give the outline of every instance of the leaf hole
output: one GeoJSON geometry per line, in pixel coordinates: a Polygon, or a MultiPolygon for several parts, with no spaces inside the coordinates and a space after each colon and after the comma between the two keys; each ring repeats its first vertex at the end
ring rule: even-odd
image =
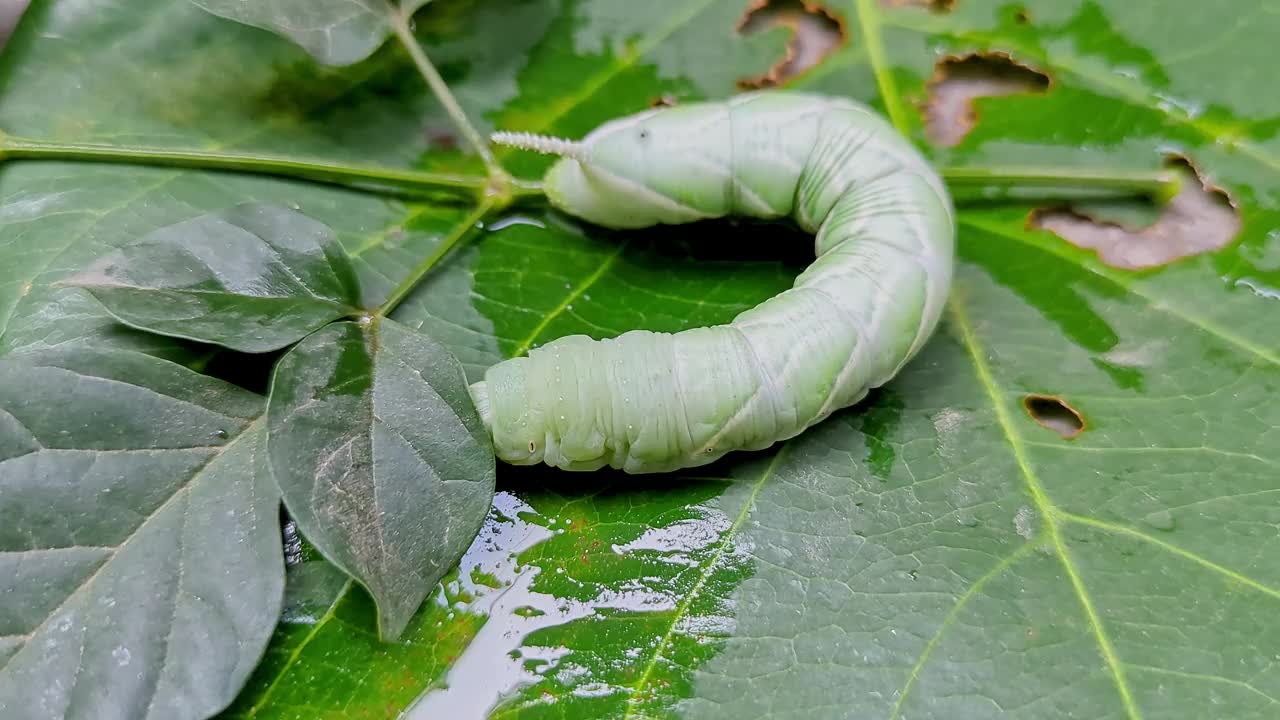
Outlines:
{"type": "Polygon", "coordinates": [[[816,65],[846,42],[848,36],[843,20],[838,16],[817,3],[805,0],[754,0],[737,25],[738,33],[748,35],[781,27],[790,28],[791,34],[784,56],[762,75],[738,81],[739,88],[750,89],[770,87],[782,84],[816,65]]]}
{"type": "Polygon", "coordinates": [[[985,52],[944,58],[937,63],[934,74],[927,84],[928,96],[924,110],[926,135],[936,146],[949,147],[957,145],[978,123],[978,112],[974,101],[979,98],[1021,94],[1042,94],[1051,86],[1049,75],[1015,61],[1007,53],[985,52]]]}
{"type": "Polygon", "coordinates": [[[1073,439],[1083,432],[1086,426],[1083,416],[1059,397],[1053,395],[1029,394],[1023,397],[1023,406],[1030,417],[1040,425],[1059,434],[1065,439],[1073,439]]]}
{"type": "Polygon", "coordinates": [[[1186,157],[1171,156],[1164,165],[1180,176],[1180,188],[1176,195],[1161,208],[1149,201],[1079,202],[1067,207],[1042,208],[1033,212],[1028,221],[1029,227],[1051,231],[1077,247],[1095,251],[1102,262],[1116,268],[1135,270],[1161,266],[1182,258],[1215,251],[1228,245],[1240,233],[1241,221],[1234,202],[1226,191],[1209,183],[1186,157]]]}

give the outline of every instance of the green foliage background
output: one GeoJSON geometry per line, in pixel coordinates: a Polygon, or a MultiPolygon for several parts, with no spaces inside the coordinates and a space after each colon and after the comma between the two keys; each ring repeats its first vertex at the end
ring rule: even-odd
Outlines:
{"type": "MultiPolygon", "coordinates": [[[[434,686],[411,719],[458,704],[475,715],[555,717],[1271,718],[1280,693],[1277,548],[1280,386],[1280,110],[1271,87],[1280,14],[1268,3],[958,0],[947,14],[858,0],[827,5],[847,22],[849,42],[791,85],[875,103],[924,143],[918,110],[939,57],[996,49],[1051,76],[1047,94],[980,100],[978,127],[956,148],[929,151],[940,164],[1148,169],[1179,152],[1230,194],[1244,225],[1229,248],[1142,273],[1119,271],[1026,222],[1030,205],[970,205],[960,214],[960,269],[945,326],[910,368],[867,402],[772,452],[733,458],[689,476],[638,478],[499,468],[496,504],[475,543],[396,644],[379,644],[371,600],[307,548],[293,550],[281,601],[274,492],[257,471],[266,362],[122,329],[85,291],[54,285],[114,248],[163,226],[250,200],[291,206],[336,230],[373,305],[472,210],[266,177],[160,168],[13,161],[0,169],[0,705],[28,717],[200,717],[217,712],[253,672],[223,718],[392,718],[434,686]],[[1026,393],[1058,394],[1084,415],[1087,430],[1070,442],[1036,424],[1021,408],[1026,393]],[[185,640],[233,637],[212,653],[185,640]],[[283,619],[254,667],[282,604],[283,619]]],[[[287,41],[178,2],[35,1],[0,59],[0,130],[33,138],[267,152],[476,172],[477,162],[450,148],[455,132],[398,45],[387,44],[362,63],[327,69],[287,41]]],[[[494,218],[397,309],[392,318],[447,345],[473,380],[491,363],[567,333],[609,336],[634,328],[670,331],[723,321],[788,285],[810,250],[807,237],[726,225],[608,234],[530,205],[494,218]]],[[[661,96],[723,98],[782,54],[786,31],[738,36],[741,0],[436,1],[417,14],[415,32],[470,116],[483,126],[575,136],[661,96]]],[[[535,177],[544,159],[501,154],[513,174],[535,177]]]]}

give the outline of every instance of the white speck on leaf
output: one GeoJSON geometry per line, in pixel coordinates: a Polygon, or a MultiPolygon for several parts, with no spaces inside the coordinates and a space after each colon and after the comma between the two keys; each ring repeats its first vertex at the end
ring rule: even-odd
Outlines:
{"type": "Polygon", "coordinates": [[[131,660],[131,654],[129,650],[122,645],[115,647],[112,651],[112,656],[116,661],[118,666],[122,667],[128,665],[131,660]]]}
{"type": "Polygon", "coordinates": [[[1034,534],[1033,523],[1035,519],[1035,512],[1028,506],[1024,505],[1017,510],[1013,521],[1016,532],[1025,539],[1030,540],[1034,534]]]}

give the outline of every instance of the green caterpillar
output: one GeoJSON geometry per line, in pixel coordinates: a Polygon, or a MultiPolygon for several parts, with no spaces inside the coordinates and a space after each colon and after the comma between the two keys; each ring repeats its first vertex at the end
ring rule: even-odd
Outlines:
{"type": "Polygon", "coordinates": [[[706,464],[734,450],[759,450],[796,435],[891,379],[918,351],[937,325],[953,275],[955,224],[951,200],[941,179],[912,145],[874,112],[850,100],[781,91],[742,94],[729,100],[661,108],[609,122],[578,142],[521,133],[497,133],[494,142],[562,156],[545,176],[545,190],[553,206],[588,221],[611,228],[636,228],[736,215],[764,218],[788,216],[816,237],[817,260],[797,278],[794,287],[721,325],[669,334],[635,330],[605,341],[570,335],[492,367],[470,390],[501,460],[515,464],[544,463],[567,470],[594,470],[607,465],[632,473],[662,472],[706,464]]]}

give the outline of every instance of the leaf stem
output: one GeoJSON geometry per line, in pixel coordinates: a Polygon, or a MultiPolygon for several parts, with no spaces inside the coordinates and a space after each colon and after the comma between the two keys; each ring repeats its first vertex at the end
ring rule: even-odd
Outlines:
{"type": "MultiPolygon", "coordinates": [[[[364,189],[394,189],[418,196],[445,191],[473,197],[479,194],[494,194],[493,181],[483,176],[429,172],[373,165],[333,163],[311,158],[141,146],[65,143],[0,135],[0,159],[84,161],[246,172],[302,179],[364,189]]],[[[1180,177],[1173,171],[1130,171],[1081,169],[1068,167],[952,166],[940,168],[940,175],[954,188],[1042,188],[1144,195],[1160,200],[1170,199],[1180,187],[1180,177]]],[[[501,205],[503,200],[542,195],[541,182],[508,178],[494,205],[501,205]]]]}
{"type": "Polygon", "coordinates": [[[439,190],[462,191],[473,195],[487,188],[488,181],[486,177],[427,172],[361,164],[337,164],[314,159],[271,155],[122,145],[118,146],[81,143],[66,143],[0,136],[0,159],[87,161],[238,171],[275,175],[356,187],[374,187],[416,190],[439,190]]]}
{"type": "Polygon", "coordinates": [[[884,47],[881,34],[879,9],[876,0],[854,0],[854,12],[861,31],[861,39],[865,47],[885,109],[892,123],[901,132],[909,136],[910,127],[884,47]]]}
{"type": "Polygon", "coordinates": [[[394,33],[413,61],[418,70],[433,93],[443,106],[456,127],[483,162],[491,179],[499,184],[511,178],[495,159],[487,143],[469,120],[435,67],[423,51],[411,31],[408,13],[402,10],[398,11],[389,7],[388,12],[390,25],[394,33]]]}
{"type": "MultiPolygon", "coordinates": [[[[422,195],[446,191],[474,197],[491,187],[490,179],[482,176],[430,172],[360,164],[341,164],[306,158],[271,155],[122,145],[118,146],[83,143],[64,143],[0,135],[0,159],[82,161],[247,172],[308,180],[356,188],[377,190],[394,189],[416,195],[422,195]]],[[[513,198],[542,194],[541,184],[534,181],[511,179],[507,189],[513,198]]]]}
{"type": "Polygon", "coordinates": [[[1167,171],[1090,170],[1065,167],[967,167],[939,167],[939,172],[948,185],[957,188],[987,187],[1014,188],[1050,188],[1055,189],[1112,192],[1149,196],[1162,202],[1171,198],[1179,190],[1180,180],[1175,173],[1167,171]]]}
{"type": "Polygon", "coordinates": [[[444,238],[432,253],[422,260],[392,291],[385,301],[372,313],[376,316],[384,317],[390,314],[431,270],[481,221],[490,210],[501,207],[504,199],[490,196],[482,200],[477,207],[444,238]]]}

